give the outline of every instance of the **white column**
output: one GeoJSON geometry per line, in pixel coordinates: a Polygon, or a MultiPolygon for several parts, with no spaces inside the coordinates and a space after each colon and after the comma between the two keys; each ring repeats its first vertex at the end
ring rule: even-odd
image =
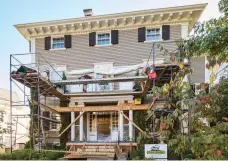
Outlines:
{"type": "MultiPolygon", "coordinates": [[[[123,125],[124,121],[123,120],[123,114],[122,116],[121,112],[119,112],[119,137],[120,141],[123,141],[124,128],[123,125]]],[[[123,112],[123,111],[122,110],[122,112],[123,112]]]]}
{"type": "MultiPolygon", "coordinates": [[[[71,127],[71,141],[75,141],[75,122],[71,127]]],[[[75,112],[71,112],[71,121],[72,123],[75,119],[75,112]]]]}
{"type": "MultiPolygon", "coordinates": [[[[80,118],[80,134],[79,135],[81,136],[79,137],[80,141],[83,141],[83,114],[80,118]]],[[[82,113],[84,112],[80,112],[80,116],[82,113]]]]}
{"type": "MultiPolygon", "coordinates": [[[[132,142],[133,134],[133,126],[132,122],[129,121],[129,137],[132,142]]],[[[133,110],[129,110],[129,120],[133,121],[133,110]]]]}

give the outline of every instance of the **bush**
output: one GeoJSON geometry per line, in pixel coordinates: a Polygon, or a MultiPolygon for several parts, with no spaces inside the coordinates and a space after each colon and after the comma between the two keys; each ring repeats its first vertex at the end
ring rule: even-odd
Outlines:
{"type": "Polygon", "coordinates": [[[12,155],[11,153],[0,154],[0,160],[55,160],[63,157],[64,155],[64,153],[60,152],[56,152],[52,151],[54,152],[47,151],[49,152],[43,151],[40,152],[40,153],[37,151],[32,150],[28,149],[23,149],[25,150],[21,150],[13,151],[12,155]]]}

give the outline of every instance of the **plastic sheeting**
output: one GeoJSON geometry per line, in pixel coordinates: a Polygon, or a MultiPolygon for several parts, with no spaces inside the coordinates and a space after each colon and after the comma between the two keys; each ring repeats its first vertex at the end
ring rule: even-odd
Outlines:
{"type": "MultiPolygon", "coordinates": [[[[66,71],[67,78],[69,75],[70,77],[76,75],[81,75],[85,74],[94,73],[106,75],[117,75],[127,73],[133,71],[135,71],[146,66],[146,62],[139,64],[130,66],[118,67],[114,67],[110,69],[105,68],[99,69],[88,69],[76,70],[66,71]]],[[[160,64],[164,63],[164,60],[159,60],[155,61],[155,64],[160,64]]],[[[151,60],[150,62],[149,60],[149,64],[152,64],[151,60]]]]}

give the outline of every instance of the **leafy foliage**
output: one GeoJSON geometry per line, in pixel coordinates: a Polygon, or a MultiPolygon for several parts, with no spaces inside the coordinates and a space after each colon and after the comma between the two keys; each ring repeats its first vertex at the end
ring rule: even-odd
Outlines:
{"type": "Polygon", "coordinates": [[[0,160],[55,160],[63,157],[64,155],[64,153],[56,152],[52,151],[54,152],[47,151],[49,152],[41,151],[40,153],[37,151],[35,151],[31,149],[25,149],[23,150],[13,151],[12,155],[11,153],[0,154],[0,160]]]}

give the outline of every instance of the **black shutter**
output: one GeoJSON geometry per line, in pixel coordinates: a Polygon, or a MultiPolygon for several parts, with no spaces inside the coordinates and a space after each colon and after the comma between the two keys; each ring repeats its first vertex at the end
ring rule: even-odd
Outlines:
{"type": "Polygon", "coordinates": [[[114,44],[118,44],[118,34],[119,34],[118,30],[111,30],[111,43],[114,44]]]}
{"type": "Polygon", "coordinates": [[[140,28],[138,28],[138,42],[143,42],[147,39],[145,39],[146,32],[146,28],[144,27],[140,28]]]}
{"type": "MultiPolygon", "coordinates": [[[[50,130],[50,121],[46,119],[43,119],[44,125],[44,130],[46,131],[50,130]]],[[[48,111],[44,111],[43,114],[44,117],[49,118],[50,118],[50,112],[48,111]]]]}
{"type": "Polygon", "coordinates": [[[170,25],[162,25],[162,39],[165,40],[169,40],[170,38],[170,25]]]}
{"type": "Polygon", "coordinates": [[[91,32],[93,33],[89,33],[89,46],[95,46],[96,44],[96,32],[91,32]]]}
{"type": "Polygon", "coordinates": [[[47,50],[51,49],[51,37],[45,37],[45,50],[47,50]]]}
{"type": "Polygon", "coordinates": [[[65,34],[64,39],[65,48],[71,48],[72,44],[72,36],[70,35],[66,35],[65,34]]]}

